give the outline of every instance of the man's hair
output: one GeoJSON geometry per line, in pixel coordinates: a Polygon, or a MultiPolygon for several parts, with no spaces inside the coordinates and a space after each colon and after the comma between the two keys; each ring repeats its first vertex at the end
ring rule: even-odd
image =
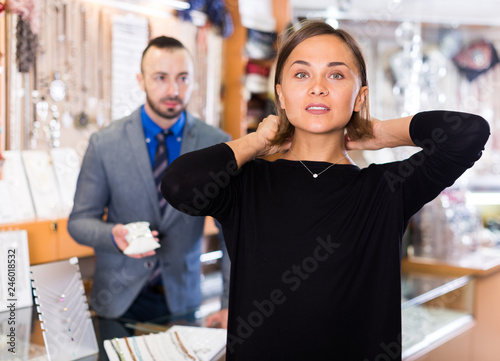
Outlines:
{"type": "Polygon", "coordinates": [[[174,38],[165,36],[160,36],[150,40],[147,46],[144,50],[142,54],[141,63],[141,71],[143,71],[142,64],[144,58],[146,53],[151,47],[155,47],[161,49],[175,50],[176,49],[185,49],[187,52],[187,48],[178,40],[174,38]]]}

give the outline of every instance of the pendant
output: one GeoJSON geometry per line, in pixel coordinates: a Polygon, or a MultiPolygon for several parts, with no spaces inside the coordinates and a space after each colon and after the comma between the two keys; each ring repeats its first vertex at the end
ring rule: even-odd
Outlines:
{"type": "Polygon", "coordinates": [[[317,178],[318,176],[319,175],[315,173],[314,175],[313,173],[313,178],[317,178]]]}

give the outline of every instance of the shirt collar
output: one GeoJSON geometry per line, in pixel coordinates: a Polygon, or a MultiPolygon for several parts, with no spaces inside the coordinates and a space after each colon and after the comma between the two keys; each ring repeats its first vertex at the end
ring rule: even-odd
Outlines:
{"type": "MultiPolygon", "coordinates": [[[[145,106],[142,106],[141,111],[141,118],[144,130],[145,136],[147,138],[155,138],[158,133],[163,130],[160,126],[153,121],[145,111],[145,106]]],[[[170,129],[175,136],[177,137],[182,135],[182,133],[186,119],[185,112],[182,112],[180,117],[178,120],[170,129]]]]}

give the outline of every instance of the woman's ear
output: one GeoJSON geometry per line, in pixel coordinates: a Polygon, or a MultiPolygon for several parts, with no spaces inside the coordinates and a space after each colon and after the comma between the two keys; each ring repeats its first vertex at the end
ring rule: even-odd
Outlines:
{"type": "Polygon", "coordinates": [[[356,112],[359,112],[365,102],[366,98],[368,95],[368,88],[367,86],[363,86],[359,91],[355,101],[354,108],[353,110],[356,112]]]}
{"type": "Polygon", "coordinates": [[[276,84],[276,91],[278,95],[278,97],[279,105],[281,109],[285,109],[285,103],[284,98],[281,87],[281,84],[276,84]]]}

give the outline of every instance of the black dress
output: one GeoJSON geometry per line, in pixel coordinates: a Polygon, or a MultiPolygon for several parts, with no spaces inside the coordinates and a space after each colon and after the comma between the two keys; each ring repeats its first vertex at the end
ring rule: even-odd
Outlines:
{"type": "MultiPolygon", "coordinates": [[[[248,162],[238,172],[232,150],[225,143],[181,156],[169,166],[162,183],[162,193],[171,205],[190,215],[213,215],[223,226],[224,236],[232,263],[230,289],[227,360],[317,360],[360,361],[401,360],[401,313],[400,268],[401,240],[411,216],[451,184],[479,158],[489,134],[489,124],[480,117],[463,113],[435,111],[416,114],[410,124],[411,139],[423,149],[406,160],[360,168],[353,165],[335,165],[315,179],[300,162],[285,160],[271,162],[259,159],[248,162]]],[[[306,165],[314,172],[322,172],[330,163],[306,161],[306,165]]]]}

